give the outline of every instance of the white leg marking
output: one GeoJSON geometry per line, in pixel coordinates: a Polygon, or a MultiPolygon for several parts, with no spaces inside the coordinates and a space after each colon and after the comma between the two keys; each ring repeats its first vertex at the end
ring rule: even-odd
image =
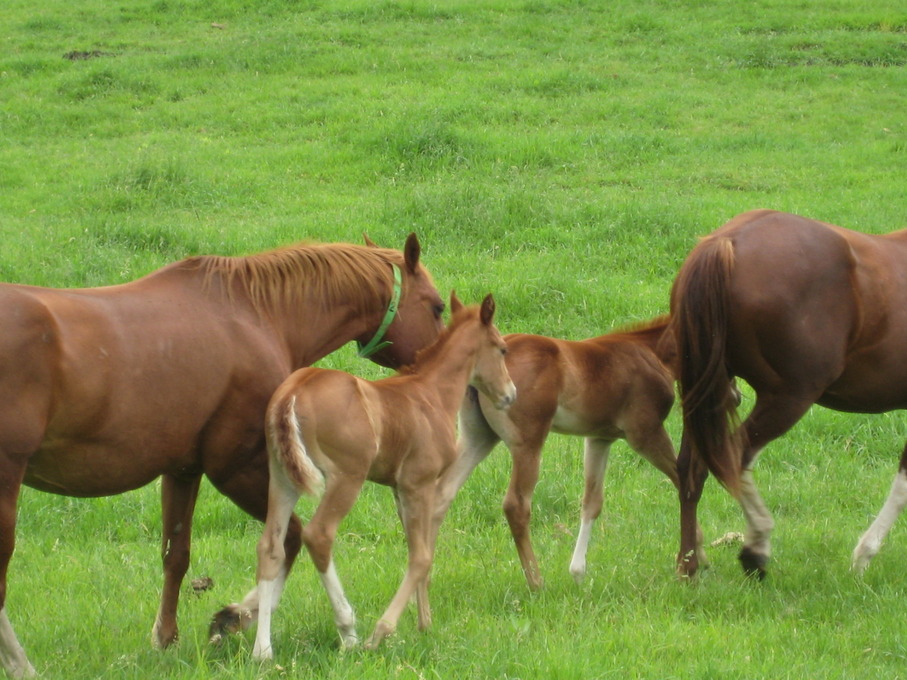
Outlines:
{"type": "Polygon", "coordinates": [[[894,522],[907,504],[907,470],[900,470],[894,478],[889,495],[877,517],[858,542],[853,552],[852,559],[852,567],[857,573],[862,573],[879,550],[884,539],[888,533],[894,522]]]}
{"type": "Polygon", "coordinates": [[[37,676],[35,670],[29,662],[13,630],[6,613],[5,606],[0,611],[0,662],[8,675],[14,678],[29,678],[37,676]]]}
{"type": "Polygon", "coordinates": [[[260,660],[269,660],[273,658],[273,653],[271,641],[271,604],[273,600],[273,595],[275,580],[259,580],[257,591],[259,598],[259,607],[258,626],[253,651],[253,658],[260,660]]]}
{"type": "Polygon", "coordinates": [[[764,555],[767,559],[771,554],[770,536],[774,526],[774,521],[764,502],[760,496],[753,480],[751,469],[744,469],[741,475],[741,491],[740,502],[747,524],[744,540],[744,546],[751,549],[754,553],[764,555]]]}
{"type": "Polygon", "coordinates": [[[610,447],[611,443],[587,437],[584,441],[584,468],[585,486],[581,522],[576,544],[571,559],[569,570],[575,581],[579,584],[584,579],[586,572],[586,556],[594,525],[601,511],[603,503],[603,481],[608,462],[610,447]]]}
{"type": "Polygon", "coordinates": [[[336,571],[333,560],[331,560],[325,573],[320,574],[322,582],[335,613],[335,621],[341,640],[341,644],[344,649],[358,645],[359,641],[355,628],[356,620],[354,611],[346,597],[343,588],[336,571]]]}

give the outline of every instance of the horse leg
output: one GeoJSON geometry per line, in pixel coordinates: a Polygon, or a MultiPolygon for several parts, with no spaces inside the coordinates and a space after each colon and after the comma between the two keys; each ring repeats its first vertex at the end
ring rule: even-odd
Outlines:
{"type": "Polygon", "coordinates": [[[277,470],[272,470],[269,492],[269,500],[268,511],[262,536],[257,546],[257,575],[258,625],[253,651],[253,657],[260,660],[271,659],[273,655],[271,640],[271,614],[282,591],[286,576],[285,565],[286,556],[284,546],[290,519],[300,494],[283,473],[277,470]]]}
{"type": "Polygon", "coordinates": [[[586,555],[594,524],[600,515],[603,507],[603,481],[607,466],[611,441],[591,438],[585,438],[584,443],[584,472],[585,484],[582,505],[581,523],[575,547],[569,567],[569,571],[577,583],[581,583],[585,576],[586,570],[586,555]]]}
{"type": "MultiPolygon", "coordinates": [[[[267,515],[269,481],[268,464],[265,459],[250,457],[248,465],[231,467],[233,475],[228,478],[209,476],[215,487],[251,516],[264,521],[267,515]]],[[[260,600],[257,585],[238,603],[230,604],[214,614],[209,629],[209,637],[212,644],[220,643],[224,635],[240,632],[247,629],[258,620],[260,600]]],[[[301,537],[302,525],[294,513],[289,519],[284,541],[284,566],[271,594],[271,610],[277,608],[282,591],[282,586],[302,546],[301,537]]]]}
{"type": "Polygon", "coordinates": [[[14,550],[15,540],[16,514],[17,499],[22,480],[24,469],[9,470],[9,464],[0,476],[1,487],[4,492],[0,498],[0,663],[7,674],[14,678],[28,678],[37,676],[35,670],[28,660],[24,650],[17,638],[9,621],[5,607],[8,566],[14,550]]]}
{"type": "Polygon", "coordinates": [[[350,511],[361,489],[364,479],[339,474],[328,478],[325,492],[316,510],[308,524],[303,529],[302,538],[317,570],[335,614],[335,623],[344,649],[355,646],[359,641],[356,631],[356,621],[354,611],[346,597],[336,571],[332,556],[332,548],[340,522],[350,511]]]}
{"type": "Polygon", "coordinates": [[[760,579],[764,579],[771,552],[770,538],[775,523],[756,487],[752,473],[752,468],[759,454],[768,443],[786,433],[807,411],[816,399],[799,397],[789,394],[759,393],[754,408],[742,426],[745,434],[741,463],[740,494],[738,500],[743,511],[747,526],[739,559],[745,572],[760,579]]]}
{"type": "Polygon", "coordinates": [[[189,567],[192,520],[200,483],[200,475],[182,478],[166,474],[162,478],[161,494],[162,500],[162,559],[164,575],[164,583],[160,606],[151,635],[152,645],[158,648],[164,648],[178,640],[177,608],[181,583],[189,567]]]}
{"type": "Polygon", "coordinates": [[[680,527],[681,531],[680,550],[677,557],[677,573],[680,578],[693,578],[699,567],[699,551],[696,546],[701,544],[701,533],[697,519],[698,504],[701,497],[708,474],[708,470],[700,458],[693,458],[688,436],[685,432],[681,440],[680,452],[677,459],[678,492],[680,503],[680,527]]]}
{"type": "Polygon", "coordinates": [[[532,590],[541,589],[543,582],[531,542],[530,529],[532,496],[538,480],[541,452],[543,440],[538,442],[521,441],[509,443],[513,464],[510,482],[503,504],[503,510],[506,516],[528,586],[532,590]]]}
{"type": "MultiPolygon", "coordinates": [[[[677,462],[672,442],[663,425],[662,419],[658,418],[647,425],[630,427],[626,428],[627,443],[639,454],[670,479],[675,488],[679,489],[679,480],[677,470],[677,462]]],[[[697,521],[696,526],[695,548],[698,565],[704,568],[708,566],[708,560],[703,547],[703,533],[697,521]]]]}
{"type": "Polygon", "coordinates": [[[462,403],[459,415],[459,438],[457,444],[457,455],[455,461],[442,475],[437,486],[437,498],[433,516],[431,541],[434,546],[440,525],[457,493],[478,465],[485,459],[500,440],[483,415],[478,400],[478,394],[475,388],[470,387],[462,403]]]}
{"type": "Polygon", "coordinates": [[[858,573],[862,573],[879,550],[892,525],[907,504],[907,447],[905,447],[900,461],[899,470],[894,479],[887,499],[878,515],[867,531],[862,535],[853,552],[852,561],[852,568],[858,573]]]}
{"type": "Polygon", "coordinates": [[[431,626],[431,616],[427,590],[428,578],[430,573],[433,553],[430,541],[432,526],[432,511],[435,506],[434,483],[424,483],[407,487],[401,487],[400,492],[408,549],[408,566],[402,582],[365,645],[366,649],[376,649],[382,640],[394,632],[400,616],[414,592],[417,593],[418,613],[418,625],[420,630],[425,630],[431,626]]]}

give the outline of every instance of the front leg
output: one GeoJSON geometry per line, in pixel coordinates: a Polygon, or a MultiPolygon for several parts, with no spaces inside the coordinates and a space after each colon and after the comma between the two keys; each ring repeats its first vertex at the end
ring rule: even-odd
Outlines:
{"type": "Polygon", "coordinates": [[[166,474],[162,476],[162,558],[164,577],[164,583],[159,610],[152,631],[152,645],[158,648],[165,648],[178,640],[177,611],[178,600],[182,581],[189,567],[192,521],[200,483],[201,474],[182,478],[166,474]]]}

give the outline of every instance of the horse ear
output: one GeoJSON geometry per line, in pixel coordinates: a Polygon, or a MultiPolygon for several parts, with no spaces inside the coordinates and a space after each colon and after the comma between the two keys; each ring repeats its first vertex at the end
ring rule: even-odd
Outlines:
{"type": "Polygon", "coordinates": [[[376,243],[370,239],[367,233],[363,232],[363,236],[364,240],[366,246],[372,248],[376,248],[378,247],[376,243]]]}
{"type": "Polygon", "coordinates": [[[482,302],[480,313],[480,319],[484,325],[490,325],[492,321],[495,311],[495,302],[492,294],[488,294],[482,302]]]}
{"type": "Polygon", "coordinates": [[[456,295],[455,291],[452,289],[450,299],[450,310],[451,316],[463,308],[463,304],[456,295]]]}
{"type": "Polygon", "coordinates": [[[407,238],[404,248],[404,259],[407,270],[411,273],[415,274],[419,263],[421,248],[417,237],[415,233],[411,233],[407,238]]]}

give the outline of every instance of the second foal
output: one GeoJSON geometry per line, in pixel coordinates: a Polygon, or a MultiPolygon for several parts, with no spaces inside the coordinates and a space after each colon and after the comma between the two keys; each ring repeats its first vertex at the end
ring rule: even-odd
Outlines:
{"type": "Polygon", "coordinates": [[[477,466],[502,439],[512,454],[512,474],[504,502],[504,509],[529,588],[537,589],[543,584],[529,534],[532,495],[538,480],[541,452],[550,431],[585,437],[584,477],[585,483],[580,528],[569,570],[578,582],[586,575],[586,553],[594,523],[603,507],[603,483],[610,447],[615,440],[625,439],[632,448],[665,474],[677,488],[679,482],[673,445],[663,425],[674,401],[674,377],[668,364],[673,362],[673,342],[662,340],[669,318],[661,317],[632,331],[620,331],[577,342],[526,334],[506,335],[508,370],[517,387],[518,398],[507,412],[497,412],[483,395],[467,394],[460,415],[460,457],[447,473],[439,491],[438,518],[444,515],[454,495],[477,466]]]}
{"type": "Polygon", "coordinates": [[[354,612],[344,593],[332,559],[332,546],[340,521],[349,513],[366,479],[394,488],[408,544],[409,560],[404,579],[365,645],[374,649],[394,628],[411,595],[416,594],[420,630],[431,625],[427,590],[433,554],[431,535],[437,481],[456,458],[456,415],[469,384],[478,388],[489,405],[504,409],[515,399],[515,388],[504,365],[505,343],[492,322],[495,306],[491,294],[480,305],[466,308],[451,294],[452,322],[433,345],[417,354],[416,363],[404,374],[370,382],[339,371],[307,367],[294,373],[277,389],[268,407],[266,423],[270,477],[268,512],[263,535],[258,546],[259,625],[252,655],[259,659],[272,658],[270,615],[282,592],[286,576],[283,556],[284,536],[295,504],[302,493],[316,494],[324,485],[324,495],[302,535],[332,605],[343,646],[358,644],[354,612]]]}

